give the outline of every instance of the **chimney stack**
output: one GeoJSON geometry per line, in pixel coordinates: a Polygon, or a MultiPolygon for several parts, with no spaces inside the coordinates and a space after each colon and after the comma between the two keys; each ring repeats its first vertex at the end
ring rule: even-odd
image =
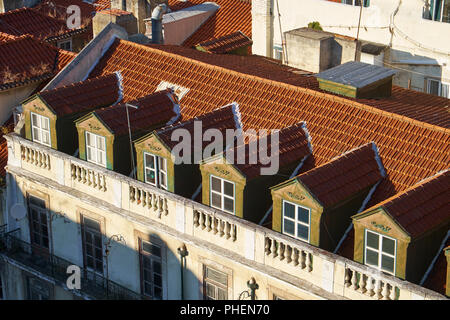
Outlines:
{"type": "Polygon", "coordinates": [[[164,40],[163,38],[162,27],[162,20],[163,16],[167,11],[168,8],[166,4],[163,3],[156,6],[152,13],[151,17],[152,35],[152,43],[157,44],[163,44],[164,40]]]}

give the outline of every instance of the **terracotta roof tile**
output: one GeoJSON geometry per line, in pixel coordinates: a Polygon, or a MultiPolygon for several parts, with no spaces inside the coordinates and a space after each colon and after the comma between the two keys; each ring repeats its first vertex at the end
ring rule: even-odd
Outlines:
{"type": "Polygon", "coordinates": [[[218,38],[214,38],[200,43],[195,46],[199,47],[209,53],[221,54],[228,53],[234,50],[245,47],[251,46],[253,42],[245,35],[242,32],[238,31],[218,38]]]}
{"type": "MultiPolygon", "coordinates": [[[[175,101],[176,98],[170,89],[166,89],[129,102],[130,104],[140,107],[136,109],[129,107],[129,116],[131,133],[141,132],[150,129],[155,126],[165,123],[177,116],[175,101]]],[[[97,117],[101,119],[114,133],[116,135],[128,134],[128,125],[125,104],[121,102],[121,104],[104,108],[94,111],[97,117]]]]}
{"type": "Polygon", "coordinates": [[[121,89],[120,76],[113,73],[107,75],[94,78],[54,89],[43,91],[38,94],[56,113],[60,117],[67,115],[79,113],[97,108],[111,105],[121,100],[121,89]]]}
{"type": "Polygon", "coordinates": [[[387,176],[376,189],[369,205],[375,204],[411,186],[424,178],[449,167],[450,161],[449,143],[450,133],[446,124],[450,124],[450,117],[445,108],[450,100],[395,87],[391,98],[371,101],[344,98],[318,90],[317,81],[314,77],[302,75],[294,69],[278,66],[263,59],[230,55],[213,55],[186,48],[170,46],[144,46],[118,39],[98,63],[91,76],[96,76],[121,70],[124,80],[124,100],[129,101],[153,92],[162,80],[177,84],[190,89],[180,102],[182,110],[182,120],[190,119],[235,101],[239,104],[244,129],[281,129],[305,120],[312,139],[313,153],[312,166],[323,165],[342,153],[372,141],[377,145],[387,176]],[[415,103],[414,96],[427,96],[427,102],[434,110],[420,112],[422,106],[415,103]],[[390,100],[405,104],[406,111],[388,107],[390,100]],[[441,117],[438,122],[432,121],[437,113],[441,117]]]}
{"type": "Polygon", "coordinates": [[[90,22],[96,10],[95,11],[96,6],[88,2],[81,0],[44,0],[33,8],[33,9],[45,15],[61,20],[66,21],[68,15],[67,12],[67,8],[72,5],[76,5],[80,8],[82,23],[90,22]]]}
{"type": "Polygon", "coordinates": [[[414,238],[441,225],[450,225],[450,171],[447,169],[439,173],[423,180],[395,195],[385,200],[366,210],[365,213],[381,206],[387,212],[414,238]]]}
{"type": "MultiPolygon", "coordinates": [[[[294,125],[284,128],[278,132],[279,137],[278,152],[273,156],[277,157],[279,169],[281,169],[289,165],[298,164],[303,159],[311,153],[311,151],[305,126],[305,123],[301,122],[294,125]]],[[[261,157],[253,152],[261,152],[268,156],[272,155],[273,138],[267,135],[267,149],[261,149],[260,141],[261,137],[257,138],[257,144],[258,148],[251,148],[251,143],[255,143],[255,137],[250,139],[249,143],[239,145],[233,148],[232,148],[234,159],[234,166],[238,168],[246,177],[249,180],[259,177],[261,174],[261,169],[269,166],[260,162],[261,157]],[[240,152],[243,148],[245,157],[244,161],[239,161],[242,159],[238,159],[240,152]],[[253,165],[250,160],[253,156],[258,161],[253,165]]]]}
{"type": "Polygon", "coordinates": [[[10,41],[10,40],[14,40],[18,38],[18,36],[15,36],[7,33],[1,32],[0,33],[0,43],[10,41]]]}
{"type": "Polygon", "coordinates": [[[48,16],[32,8],[23,8],[19,9],[13,10],[0,14],[0,32],[2,32],[18,36],[28,34],[32,35],[38,39],[43,40],[71,33],[76,32],[80,32],[83,30],[68,29],[66,22],[59,19],[48,16]]]}
{"type": "MultiPolygon", "coordinates": [[[[237,129],[237,120],[235,117],[239,112],[234,105],[229,105],[217,109],[211,112],[206,113],[200,116],[168,126],[162,128],[155,132],[159,136],[168,147],[172,148],[179,142],[171,141],[171,136],[174,130],[182,128],[190,132],[191,136],[194,137],[194,122],[201,123],[202,134],[209,129],[216,129],[222,132],[224,138],[226,135],[226,129],[237,129]]],[[[209,144],[212,142],[208,141],[203,141],[203,146],[202,150],[209,144]]],[[[195,143],[193,139],[191,143],[195,143]]]]}
{"type": "MultiPolygon", "coordinates": [[[[251,1],[243,0],[215,0],[214,2],[221,7],[204,23],[199,27],[197,31],[184,41],[183,46],[192,47],[199,43],[209,39],[221,37],[237,31],[240,31],[250,38],[252,37],[252,32],[251,1]]],[[[188,7],[188,4],[181,5],[172,0],[168,2],[172,10],[177,9],[177,10],[188,7]]],[[[207,0],[189,0],[188,2],[191,6],[207,2],[207,0]]]]}
{"type": "Polygon", "coordinates": [[[0,88],[5,89],[25,84],[31,81],[41,81],[49,78],[58,72],[76,56],[76,54],[63,50],[57,48],[49,44],[37,40],[30,36],[21,36],[5,42],[0,42],[0,78],[0,88]]]}

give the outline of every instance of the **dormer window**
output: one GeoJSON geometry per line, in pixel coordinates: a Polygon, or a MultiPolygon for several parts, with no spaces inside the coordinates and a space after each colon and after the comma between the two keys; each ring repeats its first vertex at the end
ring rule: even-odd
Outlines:
{"type": "Polygon", "coordinates": [[[145,182],[155,186],[159,188],[167,190],[167,161],[165,158],[148,153],[144,151],[144,172],[145,182]]]}
{"type": "Polygon", "coordinates": [[[211,186],[210,191],[210,202],[212,207],[234,214],[235,210],[235,205],[234,207],[235,199],[235,183],[211,175],[211,179],[210,182],[211,186]]]}
{"type": "Polygon", "coordinates": [[[283,200],[283,227],[282,232],[289,235],[304,241],[309,242],[310,236],[310,209],[287,201],[283,200]]]}
{"type": "Polygon", "coordinates": [[[93,133],[86,131],[86,147],[87,161],[97,164],[101,166],[106,167],[106,146],[105,137],[97,135],[93,133]]]}
{"type": "Polygon", "coordinates": [[[395,274],[396,245],[396,240],[392,238],[388,237],[366,229],[365,240],[365,251],[364,249],[365,256],[364,260],[366,265],[372,266],[380,270],[391,274],[395,274]]]}
{"type": "Polygon", "coordinates": [[[32,137],[34,142],[37,142],[47,146],[51,147],[50,124],[49,118],[40,115],[35,113],[31,112],[32,126],[32,137]]]}

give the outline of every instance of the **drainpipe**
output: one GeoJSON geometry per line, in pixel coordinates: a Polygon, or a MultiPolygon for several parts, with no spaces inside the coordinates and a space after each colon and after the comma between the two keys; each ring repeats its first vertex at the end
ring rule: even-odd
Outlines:
{"type": "Polygon", "coordinates": [[[180,266],[181,284],[181,300],[184,300],[184,272],[185,262],[186,256],[189,254],[184,243],[182,246],[177,249],[178,252],[180,256],[180,266]]]}
{"type": "Polygon", "coordinates": [[[167,12],[167,5],[165,4],[158,4],[160,5],[156,6],[152,13],[151,19],[152,25],[152,43],[157,44],[163,44],[162,23],[162,19],[163,15],[167,12]]]}

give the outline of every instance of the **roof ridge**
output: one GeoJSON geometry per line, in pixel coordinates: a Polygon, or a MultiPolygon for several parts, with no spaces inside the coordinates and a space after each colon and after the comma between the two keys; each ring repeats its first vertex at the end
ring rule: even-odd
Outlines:
{"type": "Polygon", "coordinates": [[[208,63],[184,56],[179,54],[158,49],[157,48],[128,41],[128,40],[119,39],[120,42],[123,42],[133,46],[163,55],[171,57],[178,57],[184,60],[198,64],[208,68],[218,70],[250,79],[260,81],[264,83],[302,92],[334,101],[360,108],[360,109],[380,115],[396,119],[403,122],[407,122],[417,126],[450,134],[450,129],[435,125],[394,113],[382,110],[375,107],[345,98],[333,95],[329,93],[323,92],[278,81],[263,78],[259,76],[251,75],[233,70],[220,66],[208,64],[208,63]]]}
{"type": "Polygon", "coordinates": [[[106,78],[111,76],[115,76],[117,78],[118,76],[116,72],[114,72],[104,75],[100,75],[96,77],[92,78],[89,78],[85,80],[80,81],[73,83],[68,84],[63,86],[50,89],[44,90],[38,93],[39,94],[51,92],[53,93],[58,91],[72,87],[76,87],[82,85],[88,84],[101,78],[106,78]]]}

